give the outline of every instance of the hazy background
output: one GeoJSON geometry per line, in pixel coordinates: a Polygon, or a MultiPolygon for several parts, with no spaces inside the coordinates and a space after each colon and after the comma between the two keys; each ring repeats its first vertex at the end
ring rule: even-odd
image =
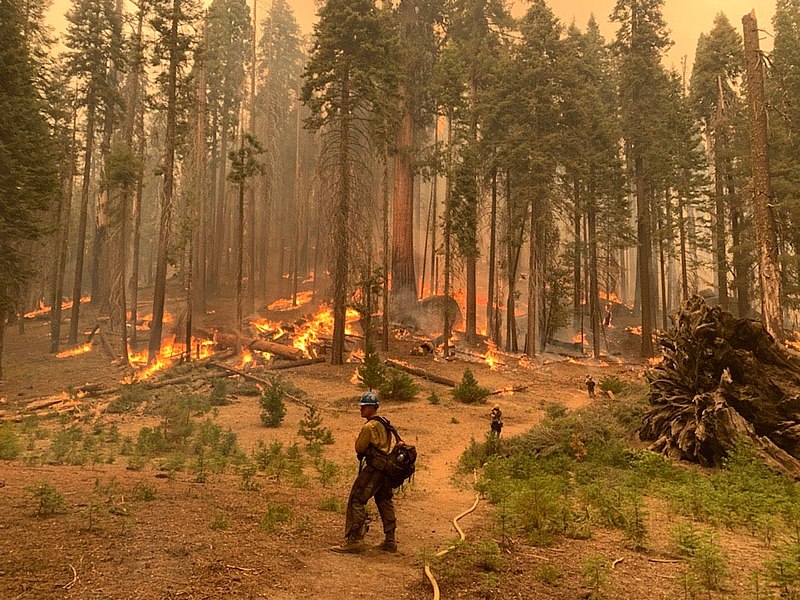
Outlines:
{"type": "MultiPolygon", "coordinates": [[[[755,8],[760,28],[772,32],[772,20],[776,0],[665,0],[664,14],[674,42],[665,59],[665,66],[680,69],[682,57],[687,56],[690,71],[699,34],[710,30],[715,16],[718,12],[726,13],[733,25],[741,32],[741,16],[755,8]]],[[[607,20],[616,0],[551,0],[547,2],[564,24],[568,25],[574,20],[582,30],[593,12],[606,38],[611,39],[616,28],[607,20]]],[[[304,32],[310,33],[316,12],[316,0],[288,0],[304,32]]],[[[69,0],[55,0],[50,13],[50,23],[58,33],[64,30],[65,24],[64,15],[71,4],[69,0]]],[[[529,4],[523,0],[516,0],[512,3],[514,16],[521,16],[529,4]]],[[[265,14],[272,0],[257,0],[260,14],[265,14]]],[[[762,48],[771,49],[773,41],[769,35],[762,34],[762,48]]]]}

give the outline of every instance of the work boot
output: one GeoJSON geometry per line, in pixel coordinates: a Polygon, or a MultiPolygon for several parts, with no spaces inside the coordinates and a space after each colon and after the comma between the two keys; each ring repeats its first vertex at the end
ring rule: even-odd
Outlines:
{"type": "Polygon", "coordinates": [[[347,539],[343,544],[330,547],[329,550],[336,553],[349,554],[361,554],[366,550],[362,540],[351,540],[347,539]]]}
{"type": "Polygon", "coordinates": [[[394,533],[386,535],[385,539],[378,547],[380,550],[388,552],[394,553],[398,551],[398,545],[394,533]]]}

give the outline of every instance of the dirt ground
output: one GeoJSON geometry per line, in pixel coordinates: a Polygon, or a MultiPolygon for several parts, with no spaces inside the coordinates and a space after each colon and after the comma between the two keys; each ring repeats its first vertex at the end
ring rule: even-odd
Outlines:
{"type": "MultiPolygon", "coordinates": [[[[331,429],[336,443],[325,447],[325,457],[341,466],[341,477],[327,488],[315,481],[303,487],[258,475],[259,491],[241,490],[241,476],[233,472],[212,476],[202,484],[186,471],[169,478],[152,468],[131,472],[122,457],[109,464],[85,466],[30,466],[21,461],[0,461],[0,598],[70,599],[267,598],[271,600],[385,598],[420,600],[434,597],[422,571],[425,557],[449,545],[456,536],[451,520],[475,502],[470,476],[456,475],[458,457],[473,439],[483,439],[489,424],[489,404],[476,407],[453,402],[446,387],[424,382],[416,402],[382,405],[381,410],[420,451],[415,482],[396,495],[400,553],[386,554],[375,547],[383,540],[377,515],[367,538],[370,548],[363,556],[337,555],[326,550],[341,539],[344,515],[320,508],[332,497],[344,502],[357,467],[352,445],[362,422],[355,401],[361,390],[350,382],[356,365],[333,367],[323,363],[286,372],[285,378],[308,394],[308,399],[321,409],[325,426],[331,429]],[[48,518],[36,517],[30,487],[46,481],[63,493],[67,502],[65,511],[48,518]],[[257,526],[269,506],[289,506],[291,519],[269,532],[257,526]],[[151,501],[139,500],[135,491],[145,485],[155,492],[151,501]],[[434,406],[426,398],[435,390],[443,401],[434,406]]],[[[443,589],[443,598],[587,598],[581,571],[586,556],[601,555],[616,563],[609,582],[609,599],[682,598],[679,564],[657,550],[642,554],[626,549],[620,534],[599,530],[591,541],[564,540],[549,548],[536,548],[515,539],[505,556],[507,563],[493,595],[485,596],[469,582],[443,589]],[[533,575],[542,564],[557,565],[563,574],[556,587],[545,585],[533,575]]],[[[632,380],[641,375],[641,364],[572,363],[553,357],[532,366],[520,366],[511,360],[500,371],[462,361],[434,363],[430,357],[409,357],[412,341],[395,341],[389,355],[457,380],[469,365],[481,384],[494,390],[514,385],[530,387],[513,395],[493,397],[502,405],[507,437],[524,432],[542,418],[544,406],[555,401],[573,410],[590,402],[581,383],[587,371],[597,379],[610,372],[632,380]]],[[[98,351],[62,360],[47,354],[47,322],[32,321],[23,336],[9,330],[6,341],[6,380],[0,387],[0,411],[12,415],[24,402],[88,382],[116,382],[125,374],[98,351]]],[[[261,426],[257,398],[242,396],[218,410],[216,423],[235,432],[241,448],[250,453],[259,441],[293,443],[305,408],[289,402],[282,426],[271,430],[261,426]]],[[[460,522],[469,541],[493,536],[491,506],[481,500],[476,510],[460,522]]],[[[104,414],[100,418],[127,435],[153,423],[156,417],[104,414]]],[[[755,552],[746,539],[732,540],[732,562],[747,565],[755,552]]],[[[650,511],[656,549],[669,524],[658,524],[658,511],[650,511]]],[[[203,325],[221,317],[218,312],[203,325]]]]}

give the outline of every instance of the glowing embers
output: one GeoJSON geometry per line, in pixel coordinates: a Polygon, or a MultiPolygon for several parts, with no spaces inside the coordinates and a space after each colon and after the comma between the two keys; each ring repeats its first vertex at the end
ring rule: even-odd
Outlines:
{"type": "MultiPolygon", "coordinates": [[[[292,342],[294,347],[300,350],[309,358],[317,358],[316,348],[322,344],[323,338],[329,338],[333,335],[334,325],[334,318],[332,309],[328,307],[323,307],[306,322],[298,324],[292,342]]],[[[347,309],[345,321],[345,334],[354,336],[355,332],[350,325],[359,319],[359,313],[353,309],[347,309]]]]}
{"type": "MultiPolygon", "coordinates": [[[[46,305],[40,300],[38,303],[39,308],[35,310],[25,313],[24,317],[30,319],[45,315],[51,311],[51,307],[46,305]]],[[[70,300],[62,303],[61,308],[63,310],[71,309],[73,305],[73,301],[70,300]]],[[[87,296],[80,299],[80,303],[86,303],[91,301],[91,296],[87,296]]]]}
{"type": "Polygon", "coordinates": [[[282,312],[292,310],[308,304],[313,298],[313,291],[303,291],[296,294],[296,304],[294,303],[293,298],[282,298],[275,301],[268,306],[268,311],[282,312]]]}
{"type": "Polygon", "coordinates": [[[85,343],[85,344],[69,349],[63,351],[56,354],[56,358],[65,358],[79,355],[87,353],[91,351],[92,347],[92,343],[85,343]]]}

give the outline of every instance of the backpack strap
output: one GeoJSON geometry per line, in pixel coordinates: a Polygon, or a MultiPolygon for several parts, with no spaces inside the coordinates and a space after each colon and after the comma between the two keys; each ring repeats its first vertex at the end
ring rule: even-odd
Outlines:
{"type": "Polygon", "coordinates": [[[379,422],[382,424],[389,434],[394,436],[396,444],[403,441],[395,427],[385,418],[381,416],[375,416],[371,417],[367,420],[374,420],[379,422]]]}

